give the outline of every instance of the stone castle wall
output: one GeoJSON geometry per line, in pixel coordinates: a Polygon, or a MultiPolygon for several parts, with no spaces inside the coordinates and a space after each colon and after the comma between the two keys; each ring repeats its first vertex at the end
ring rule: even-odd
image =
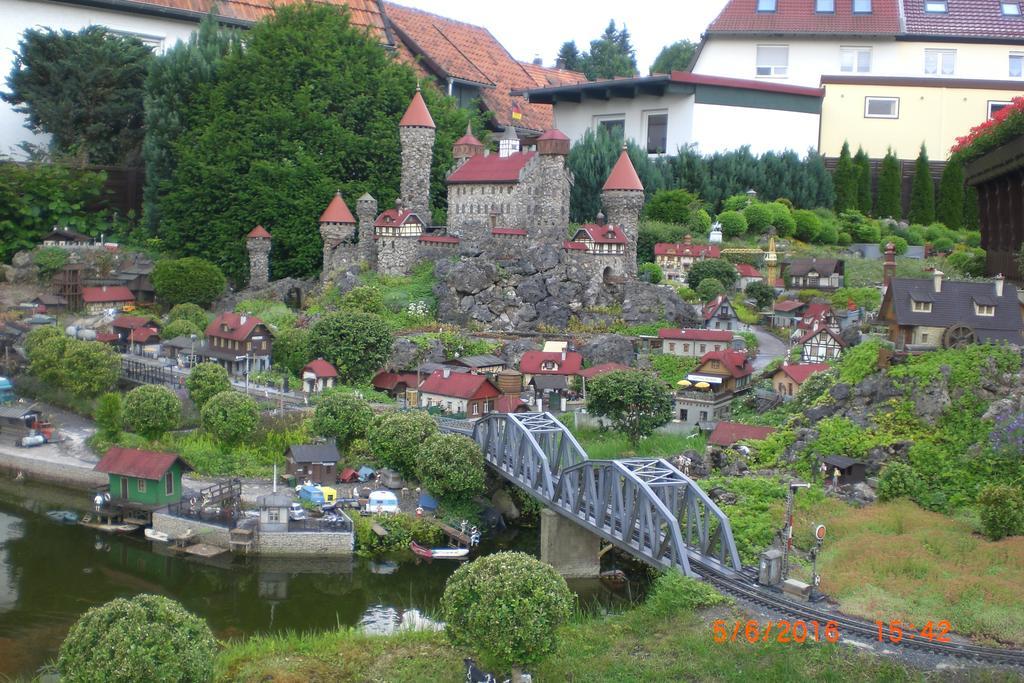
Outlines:
{"type": "Polygon", "coordinates": [[[258,239],[249,239],[246,244],[250,263],[250,270],[249,287],[265,287],[269,282],[269,254],[271,247],[270,240],[258,239]]]}
{"type": "Polygon", "coordinates": [[[394,276],[406,274],[416,262],[419,251],[418,237],[404,237],[382,236],[377,239],[377,270],[381,275],[394,276]]]}
{"type": "Polygon", "coordinates": [[[602,202],[608,223],[621,226],[627,239],[626,249],[627,275],[633,277],[637,276],[637,248],[639,216],[644,204],[644,192],[632,190],[610,190],[602,192],[602,202]]]}
{"type": "Polygon", "coordinates": [[[436,133],[432,128],[404,126],[400,128],[401,154],[402,158],[401,179],[401,197],[405,205],[429,224],[431,217],[429,197],[432,151],[436,133]]]}

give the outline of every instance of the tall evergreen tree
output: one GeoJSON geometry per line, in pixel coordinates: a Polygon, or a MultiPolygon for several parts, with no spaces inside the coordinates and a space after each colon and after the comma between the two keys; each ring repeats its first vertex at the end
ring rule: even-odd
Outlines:
{"type": "Polygon", "coordinates": [[[963,164],[959,155],[953,155],[949,160],[943,172],[940,183],[939,198],[936,214],[938,221],[950,228],[959,230],[963,227],[965,191],[963,164]]]}
{"type": "Polygon", "coordinates": [[[872,210],[871,173],[870,159],[862,147],[858,147],[858,151],[853,160],[857,176],[857,207],[860,212],[866,215],[870,215],[872,210]]]}
{"type": "Polygon", "coordinates": [[[75,157],[85,163],[138,165],[143,134],[143,87],[148,66],[152,58],[151,50],[136,38],[116,35],[99,26],[89,26],[75,33],[65,30],[58,32],[48,29],[28,29],[21,39],[11,72],[6,81],[10,92],[0,93],[3,100],[15,106],[15,111],[27,115],[29,129],[51,135],[51,150],[59,155],[75,157]]]}
{"type": "Polygon", "coordinates": [[[891,146],[883,159],[878,179],[877,194],[874,215],[883,218],[887,217],[898,220],[902,218],[902,182],[900,164],[891,146]]]}
{"type": "Polygon", "coordinates": [[[582,61],[581,54],[575,42],[576,41],[566,41],[560,48],[556,58],[556,63],[561,65],[565,69],[573,71],[582,72],[582,61]]]}
{"type": "Polygon", "coordinates": [[[858,208],[858,170],[853,163],[848,142],[844,142],[838,162],[833,175],[835,190],[835,209],[836,213],[858,208]]]}
{"type": "Polygon", "coordinates": [[[973,186],[967,186],[965,193],[964,208],[963,227],[968,230],[980,230],[980,212],[978,194],[977,188],[973,186]]]}
{"type": "Polygon", "coordinates": [[[683,71],[688,70],[697,47],[695,43],[684,39],[663,47],[650,68],[650,73],[670,73],[674,70],[683,71]]]}
{"type": "Polygon", "coordinates": [[[832,175],[827,171],[823,158],[816,149],[810,148],[804,163],[803,179],[793,197],[794,204],[807,208],[828,207],[835,205],[836,193],[832,175]]]}
{"type": "Polygon", "coordinates": [[[928,225],[935,221],[935,202],[934,183],[930,171],[929,162],[925,145],[922,143],[915,167],[915,172],[912,184],[910,207],[908,216],[911,223],[916,224],[928,225]]]}
{"type": "Polygon", "coordinates": [[[237,33],[220,27],[213,15],[207,15],[187,43],[179,42],[163,55],[155,58],[146,81],[145,106],[145,118],[146,128],[143,152],[146,170],[143,194],[143,215],[148,229],[154,233],[159,223],[159,197],[166,193],[177,162],[172,143],[192,124],[187,118],[191,110],[191,102],[204,88],[216,82],[218,70],[229,50],[239,46],[237,33]]]}
{"type": "MultiPolygon", "coordinates": [[[[633,76],[637,73],[635,53],[628,30],[624,27],[621,31],[617,28],[615,21],[611,20],[602,35],[590,43],[590,51],[580,54],[578,66],[589,80],[604,79],[626,76],[633,76]]],[[[561,50],[567,50],[567,57],[571,52],[570,43],[564,43],[561,50]]],[[[575,44],[571,43],[573,49],[575,44]]]]}

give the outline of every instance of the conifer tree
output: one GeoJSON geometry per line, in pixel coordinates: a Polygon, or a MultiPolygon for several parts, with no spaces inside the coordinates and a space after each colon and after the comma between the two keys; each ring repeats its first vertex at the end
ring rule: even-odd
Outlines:
{"type": "Polygon", "coordinates": [[[556,58],[556,63],[565,69],[578,72],[582,71],[582,66],[581,55],[575,41],[566,41],[560,48],[556,58]]]}
{"type": "Polygon", "coordinates": [[[948,161],[941,177],[937,210],[937,219],[951,229],[959,229],[963,228],[965,191],[964,187],[964,171],[961,159],[958,155],[953,155],[948,161]]]}
{"type": "Polygon", "coordinates": [[[852,161],[848,142],[844,142],[836,168],[833,174],[833,178],[835,189],[835,209],[837,213],[858,208],[857,196],[858,172],[852,161]]]}
{"type": "Polygon", "coordinates": [[[865,215],[870,215],[872,210],[871,171],[870,159],[862,147],[858,147],[858,151],[853,160],[854,166],[857,173],[857,207],[859,211],[865,215]]]}
{"type": "Polygon", "coordinates": [[[889,148],[882,162],[878,180],[877,194],[874,215],[881,218],[893,218],[898,220],[902,218],[902,182],[900,164],[893,150],[889,148]]]}
{"type": "Polygon", "coordinates": [[[977,187],[971,186],[967,186],[965,193],[964,208],[963,225],[964,229],[971,230],[980,230],[980,212],[977,187]]]}
{"type": "Polygon", "coordinates": [[[914,176],[912,184],[909,218],[910,222],[914,224],[929,225],[935,221],[935,208],[934,185],[930,170],[926,146],[922,143],[916,163],[914,176]]]}

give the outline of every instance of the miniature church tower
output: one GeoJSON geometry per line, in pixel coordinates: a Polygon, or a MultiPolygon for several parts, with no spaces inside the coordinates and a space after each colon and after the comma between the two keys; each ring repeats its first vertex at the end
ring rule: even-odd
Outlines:
{"type": "Polygon", "coordinates": [[[435,140],[435,126],[418,87],[399,125],[402,161],[400,195],[405,206],[429,224],[431,215],[429,198],[432,151],[435,140]]]}
{"type": "Polygon", "coordinates": [[[271,249],[271,234],[260,225],[258,225],[246,235],[246,243],[250,264],[249,288],[254,289],[265,287],[269,284],[269,253],[271,249]]]}
{"type": "Polygon", "coordinates": [[[520,151],[520,141],[514,127],[510,125],[505,127],[502,134],[499,139],[499,157],[507,157],[515,153],[520,151]]]}
{"type": "Polygon", "coordinates": [[[622,228],[627,238],[625,259],[628,276],[637,276],[637,245],[639,216],[644,204],[645,195],[643,186],[628,155],[625,144],[620,155],[603,187],[602,194],[602,202],[609,222],[622,228]]]}
{"type": "Polygon", "coordinates": [[[323,243],[323,266],[322,277],[326,278],[331,271],[341,265],[334,256],[339,246],[353,243],[356,228],[355,219],[341,195],[340,189],[335,195],[319,219],[319,228],[323,243]]]}

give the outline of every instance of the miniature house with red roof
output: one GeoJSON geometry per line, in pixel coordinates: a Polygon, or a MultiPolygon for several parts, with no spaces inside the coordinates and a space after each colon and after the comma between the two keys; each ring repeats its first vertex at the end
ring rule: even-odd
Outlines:
{"type": "Polygon", "coordinates": [[[270,367],[271,361],[272,335],[268,327],[257,317],[241,313],[225,312],[220,314],[206,327],[205,334],[206,340],[201,346],[196,348],[196,355],[225,367],[230,374],[238,376],[264,371],[270,367]]]}
{"type": "Polygon", "coordinates": [[[128,448],[112,447],[94,467],[94,471],[108,474],[109,480],[109,490],[112,500],[121,503],[130,503],[154,508],[176,502],[181,499],[182,491],[181,475],[193,469],[175,453],[152,452],[128,448]]]}
{"type": "Polygon", "coordinates": [[[796,364],[785,361],[771,376],[772,386],[776,393],[787,398],[795,395],[806,380],[812,375],[829,370],[830,366],[824,363],[806,363],[796,364]]]}
{"type": "Polygon", "coordinates": [[[694,245],[691,235],[686,235],[681,243],[656,243],[654,249],[655,263],[661,268],[664,277],[669,280],[684,281],[688,274],[690,268],[694,263],[707,259],[718,259],[721,254],[721,247],[714,245],[694,245]]]}
{"type": "Polygon", "coordinates": [[[322,358],[317,358],[302,368],[301,377],[303,384],[303,391],[308,394],[315,393],[320,393],[325,390],[333,387],[338,376],[338,372],[334,366],[322,358]]]}

